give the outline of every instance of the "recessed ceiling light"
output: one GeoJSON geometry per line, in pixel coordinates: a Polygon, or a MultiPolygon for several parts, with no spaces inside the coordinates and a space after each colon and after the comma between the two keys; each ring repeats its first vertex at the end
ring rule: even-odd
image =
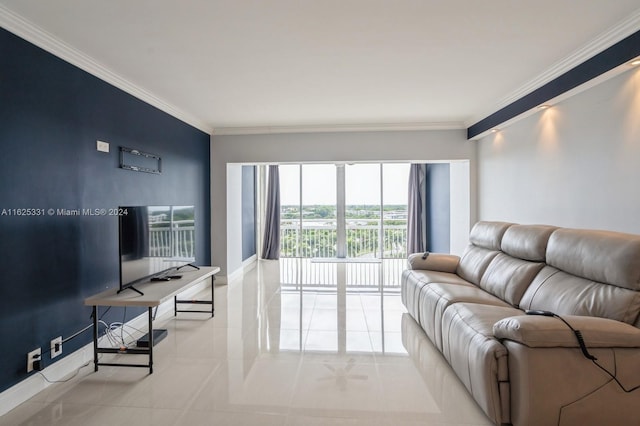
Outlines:
{"type": "Polygon", "coordinates": [[[640,65],[640,58],[636,59],[630,62],[631,67],[632,66],[636,66],[640,65]]]}
{"type": "Polygon", "coordinates": [[[537,108],[540,110],[544,110],[550,108],[550,105],[543,104],[543,105],[538,106],[537,108]]]}
{"type": "Polygon", "coordinates": [[[491,128],[491,133],[495,133],[499,131],[499,129],[497,128],[493,128],[492,130],[491,128]]]}

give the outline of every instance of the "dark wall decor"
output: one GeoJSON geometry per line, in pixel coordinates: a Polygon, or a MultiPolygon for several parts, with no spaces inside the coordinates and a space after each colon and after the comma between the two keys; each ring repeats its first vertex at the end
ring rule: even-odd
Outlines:
{"type": "MultiPolygon", "coordinates": [[[[4,29],[0,29],[0,176],[0,268],[2,272],[0,306],[0,337],[4,343],[0,355],[0,392],[26,378],[26,353],[42,347],[44,367],[53,363],[48,353],[51,339],[60,336],[67,338],[90,324],[90,308],[83,306],[84,298],[105,289],[118,286],[118,217],[109,213],[121,205],[195,205],[198,222],[196,232],[196,262],[202,265],[210,265],[210,136],[192,127],[17,37],[4,29]],[[162,157],[164,169],[162,174],[132,173],[120,170],[117,146],[130,146],[162,157]],[[96,140],[109,142],[112,147],[108,153],[96,151],[96,140]]],[[[62,356],[58,360],[91,342],[91,332],[87,331],[64,343],[62,356]]],[[[141,311],[112,309],[104,321],[125,321],[138,315],[141,311]]]]}
{"type": "Polygon", "coordinates": [[[162,161],[160,156],[135,149],[124,147],[120,147],[120,168],[128,170],[158,174],[162,173],[162,161]]]}

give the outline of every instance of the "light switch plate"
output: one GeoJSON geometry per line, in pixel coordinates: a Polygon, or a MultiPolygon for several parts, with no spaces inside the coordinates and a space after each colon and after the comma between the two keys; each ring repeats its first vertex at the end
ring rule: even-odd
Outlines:
{"type": "Polygon", "coordinates": [[[97,143],[97,150],[101,152],[105,152],[108,153],[109,151],[109,143],[107,142],[102,141],[98,140],[97,143]]]}

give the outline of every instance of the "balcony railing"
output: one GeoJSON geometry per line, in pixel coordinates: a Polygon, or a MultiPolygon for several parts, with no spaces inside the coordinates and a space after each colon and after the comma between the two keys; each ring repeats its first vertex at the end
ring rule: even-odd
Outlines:
{"type": "Polygon", "coordinates": [[[383,259],[379,262],[375,263],[348,262],[344,264],[329,262],[316,262],[308,258],[289,258],[280,258],[279,263],[281,284],[285,287],[295,289],[301,289],[334,290],[342,285],[351,291],[398,291],[400,287],[400,280],[402,272],[406,268],[407,260],[398,258],[392,259],[383,259]]]}
{"type": "MultiPolygon", "coordinates": [[[[346,230],[346,254],[348,258],[372,257],[377,258],[406,258],[407,254],[406,246],[407,238],[406,220],[399,220],[395,219],[390,223],[383,222],[383,244],[380,248],[380,227],[379,220],[373,219],[347,219],[346,230]]],[[[281,220],[281,245],[280,256],[284,258],[293,257],[336,257],[337,238],[336,219],[305,219],[301,221],[297,220],[281,220]]]]}

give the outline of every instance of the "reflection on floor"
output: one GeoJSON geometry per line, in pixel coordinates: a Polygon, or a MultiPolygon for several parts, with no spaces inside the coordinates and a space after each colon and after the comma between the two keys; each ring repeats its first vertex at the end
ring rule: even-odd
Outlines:
{"type": "MultiPolygon", "coordinates": [[[[337,263],[332,267],[331,286],[284,281],[282,269],[292,267],[276,261],[262,261],[240,281],[216,287],[215,318],[209,319],[201,314],[180,314],[176,320],[171,316],[157,318],[156,325],[169,329],[169,334],[156,348],[153,375],[148,375],[146,369],[103,367],[95,374],[91,366],[83,368],[77,376],[68,382],[54,385],[0,418],[1,425],[118,425],[133,422],[137,425],[484,425],[490,424],[438,352],[431,345],[417,324],[406,314],[396,285],[377,283],[365,286],[350,285],[349,264],[337,263]]],[[[382,264],[359,264],[373,269],[367,273],[383,281],[382,264]]],[[[299,262],[296,274],[301,277],[315,267],[313,263],[299,262]]]]}

